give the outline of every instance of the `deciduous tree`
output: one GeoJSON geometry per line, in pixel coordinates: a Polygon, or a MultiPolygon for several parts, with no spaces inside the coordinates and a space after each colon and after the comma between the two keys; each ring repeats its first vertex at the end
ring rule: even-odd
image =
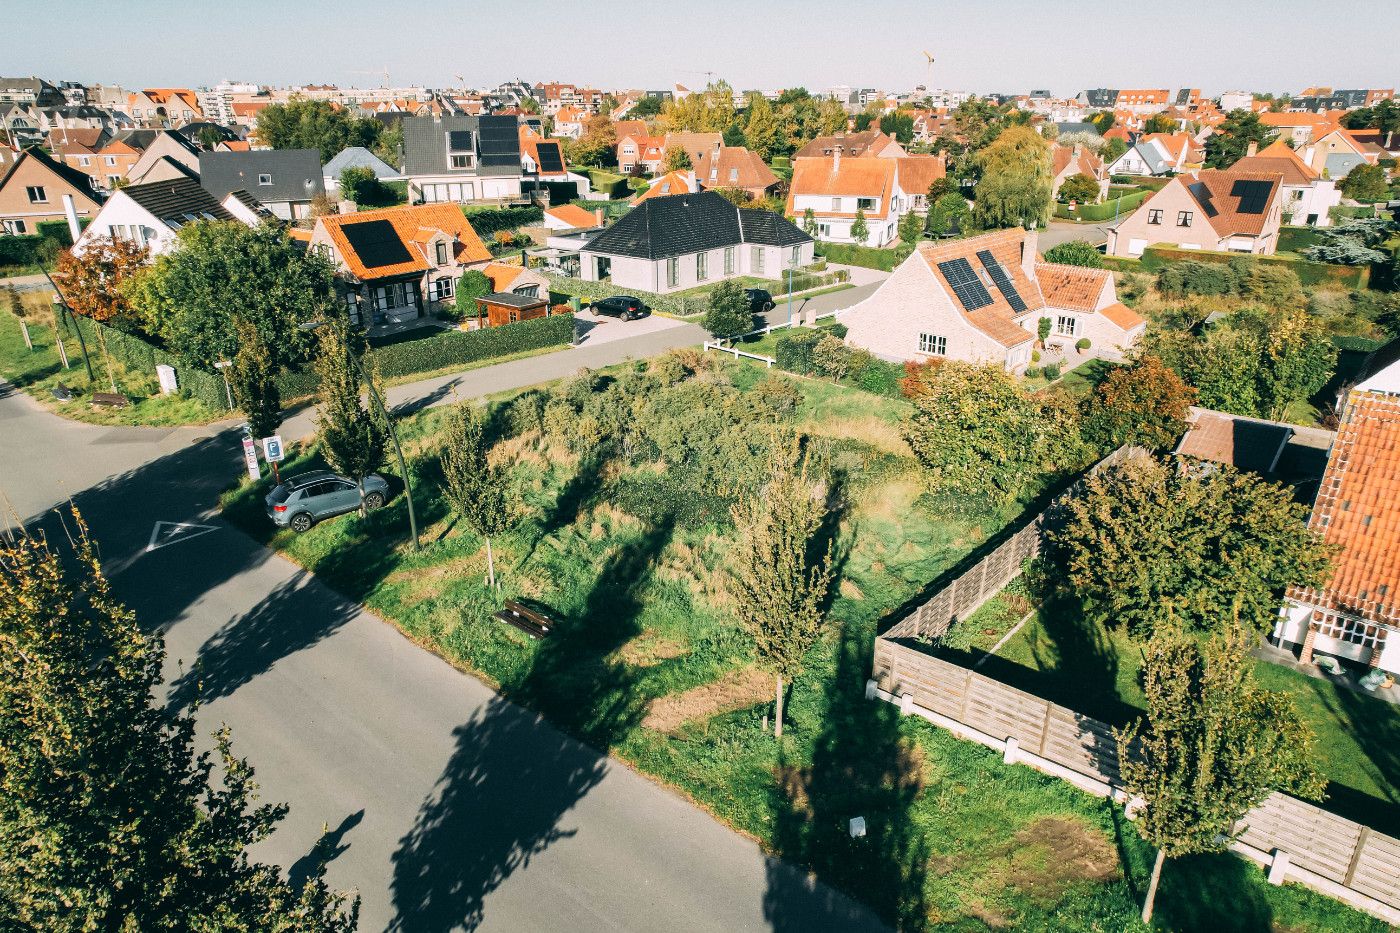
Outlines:
{"type": "Polygon", "coordinates": [[[662,167],[664,172],[683,171],[693,169],[693,162],[688,152],[683,146],[672,145],[665,150],[662,167]]]}
{"type": "Polygon", "coordinates": [[[1072,200],[1081,203],[1092,203],[1098,200],[1100,192],[1099,182],[1093,178],[1082,173],[1078,173],[1069,177],[1061,184],[1059,192],[1059,200],[1067,202],[1072,200]]]}
{"type": "Polygon", "coordinates": [[[387,427],[378,411],[366,411],[362,394],[368,387],[364,379],[374,379],[373,374],[365,371],[358,361],[363,354],[363,338],[343,319],[336,319],[320,328],[319,351],[315,361],[315,370],[319,379],[317,427],[321,448],[328,463],[338,472],[355,480],[360,490],[360,513],[365,515],[363,479],[380,467],[384,460],[388,435],[387,427]]]}
{"type": "Polygon", "coordinates": [[[324,164],[347,146],[373,147],[381,134],[381,124],[375,119],[353,117],[348,110],[334,106],[329,101],[294,98],[284,104],[271,104],[258,112],[258,138],[273,149],[317,149],[324,164]]]}
{"type": "Polygon", "coordinates": [[[1371,202],[1384,200],[1389,196],[1386,170],[1379,165],[1363,164],[1355,165],[1341,182],[1339,188],[1344,196],[1358,201],[1371,202]]]}
{"type": "Polygon", "coordinates": [[[1114,369],[1095,389],[1090,401],[1086,421],[1086,432],[1101,449],[1114,449],[1126,443],[1156,449],[1170,449],[1186,430],[1186,420],[1196,392],[1155,356],[1143,353],[1131,365],[1114,369]]]}
{"type": "Polygon", "coordinates": [[[717,339],[727,339],[737,337],[747,333],[753,329],[754,317],[742,287],[733,279],[719,283],[711,293],[708,309],[702,321],[702,327],[717,339]]]}
{"type": "Polygon", "coordinates": [[[1256,634],[1240,626],[1230,626],[1224,634],[1204,641],[1171,628],[1154,635],[1144,647],[1143,684],[1148,710],[1143,718],[1117,735],[1120,772],[1126,791],[1144,802],[1134,822],[1140,835],[1158,849],[1142,911],[1143,923],[1150,922],[1165,859],[1223,849],[1237,821],[1275,790],[1320,799],[1326,781],[1316,769],[1312,732],[1299,716],[1290,695],[1263,690],[1253,678],[1251,653],[1256,634]]]}
{"type": "Polygon", "coordinates": [[[1046,262],[1091,268],[1103,268],[1103,254],[1089,242],[1082,240],[1075,240],[1058,244],[1045,251],[1044,256],[1046,262]]]}
{"type": "Polygon", "coordinates": [[[899,239],[910,247],[917,245],[922,238],[925,220],[910,210],[904,214],[899,221],[898,230],[899,239]]]}
{"type": "Polygon", "coordinates": [[[972,212],[964,196],[958,190],[950,190],[933,202],[926,219],[926,230],[935,238],[968,232],[972,212]]]}
{"type": "Polygon", "coordinates": [[[1226,118],[1205,141],[1205,167],[1220,169],[1227,168],[1246,155],[1249,143],[1254,141],[1261,150],[1273,141],[1278,136],[1260,121],[1259,115],[1249,110],[1239,109],[1229,113],[1226,118]]]}
{"type": "Polygon", "coordinates": [[[101,235],[87,243],[81,255],[75,255],[70,249],[59,254],[55,277],[65,303],[74,313],[104,323],[132,317],[133,309],[126,292],[127,284],[143,267],[148,257],[147,249],[128,240],[101,235]]]}
{"type": "Polygon", "coordinates": [[[288,810],[284,805],[257,803],[251,766],[233,755],[228,729],[216,733],[217,756],[194,751],[195,723],[188,710],[166,702],[161,685],[164,647],[159,627],[144,627],[113,596],[82,518],[73,510],[73,552],[67,560],[43,540],[25,533],[0,543],[0,928],[16,930],[108,930],[349,931],[354,929],[359,905],[329,891],[318,871],[300,891],[284,879],[278,866],[251,861],[247,850],[270,835],[288,810]]]}
{"type": "Polygon", "coordinates": [[[739,618],[754,643],[758,657],[776,673],[775,736],[782,737],[784,681],[798,671],[806,654],[818,636],[825,619],[825,605],[832,577],[830,542],[823,543],[821,533],[828,513],[826,484],[811,480],[794,447],[775,444],[766,480],[761,489],[735,506],[732,513],[739,536],[731,555],[729,584],[739,618]]]}
{"type": "Polygon", "coordinates": [[[987,230],[1018,226],[1045,225],[1049,220],[1053,184],[1049,148],[1045,140],[1031,128],[1022,126],[1009,128],[977,156],[982,178],[977,184],[974,217],[979,227],[987,230]]]}
{"type": "Polygon", "coordinates": [[[869,235],[869,229],[865,214],[862,208],[858,206],[855,213],[854,219],[850,227],[849,233],[852,240],[859,245],[863,245],[868,241],[869,235]]]}
{"type": "Polygon", "coordinates": [[[469,405],[462,405],[450,420],[441,454],[441,462],[445,482],[444,493],[452,508],[473,531],[484,539],[487,551],[488,585],[496,586],[492,539],[509,530],[514,522],[514,505],[507,488],[508,475],[505,467],[491,462],[485,420],[481,413],[469,405]]]}
{"type": "Polygon", "coordinates": [[[763,94],[752,94],[748,100],[748,109],[744,127],[744,135],[749,149],[767,161],[777,154],[782,140],[782,128],[772,105],[763,94]]]}
{"type": "Polygon", "coordinates": [[[231,387],[235,400],[247,419],[250,432],[254,438],[265,438],[275,434],[282,421],[281,397],[277,382],[278,367],[257,329],[245,321],[236,321],[236,331],[239,347],[229,374],[231,387]]]}

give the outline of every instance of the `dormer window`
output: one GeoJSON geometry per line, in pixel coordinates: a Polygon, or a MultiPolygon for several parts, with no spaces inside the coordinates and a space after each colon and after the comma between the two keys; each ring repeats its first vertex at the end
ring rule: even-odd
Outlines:
{"type": "Polygon", "coordinates": [[[435,242],[436,258],[436,265],[441,266],[448,264],[448,255],[447,244],[442,241],[435,242]]]}
{"type": "Polygon", "coordinates": [[[474,135],[471,131],[449,131],[446,135],[449,166],[454,169],[468,169],[474,167],[475,158],[474,135]]]}

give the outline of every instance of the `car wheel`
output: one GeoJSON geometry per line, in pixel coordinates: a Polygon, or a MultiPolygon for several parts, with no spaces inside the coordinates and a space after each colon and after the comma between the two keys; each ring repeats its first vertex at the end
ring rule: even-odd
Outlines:
{"type": "Polygon", "coordinates": [[[762,310],[765,312],[772,311],[775,306],[774,302],[770,301],[765,302],[762,310]]]}
{"type": "Polygon", "coordinates": [[[375,510],[383,506],[384,502],[384,498],[382,494],[378,492],[371,492],[364,496],[364,505],[367,510],[375,510]]]}
{"type": "Polygon", "coordinates": [[[299,534],[304,533],[312,527],[313,523],[312,517],[307,513],[299,513],[291,519],[289,524],[293,531],[299,534]]]}
{"type": "Polygon", "coordinates": [[[633,320],[633,314],[629,311],[624,311],[621,315],[621,320],[626,322],[633,320]]]}

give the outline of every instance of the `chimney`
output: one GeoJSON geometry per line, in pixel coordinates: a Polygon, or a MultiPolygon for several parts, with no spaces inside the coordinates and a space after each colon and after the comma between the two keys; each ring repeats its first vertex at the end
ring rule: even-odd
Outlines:
{"type": "Polygon", "coordinates": [[[62,201],[65,215],[68,225],[72,242],[76,243],[81,233],[81,227],[76,212],[74,200],[72,194],[62,194],[62,201]]]}
{"type": "Polygon", "coordinates": [[[1252,157],[1256,155],[1258,150],[1258,144],[1256,140],[1250,140],[1247,148],[1246,157],[1252,157]]]}
{"type": "Polygon", "coordinates": [[[604,226],[604,210],[600,207],[594,209],[593,213],[598,226],[604,226]]]}
{"type": "Polygon", "coordinates": [[[1035,264],[1037,260],[1038,242],[1038,232],[1035,228],[1024,232],[1023,236],[1021,262],[1022,270],[1026,277],[1032,281],[1036,281],[1035,272],[1035,264]]]}
{"type": "Polygon", "coordinates": [[[838,145],[833,148],[833,172],[839,171],[840,165],[842,147],[838,145]]]}

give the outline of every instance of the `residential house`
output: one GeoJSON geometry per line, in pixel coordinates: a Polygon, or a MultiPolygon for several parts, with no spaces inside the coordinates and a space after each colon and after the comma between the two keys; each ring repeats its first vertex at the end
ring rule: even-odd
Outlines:
{"type": "Polygon", "coordinates": [[[1296,148],[1318,140],[1340,127],[1340,122],[1344,114],[1339,111],[1329,111],[1324,113],[1294,112],[1264,112],[1259,114],[1259,120],[1262,125],[1284,136],[1291,138],[1296,148]]]}
{"type": "Polygon", "coordinates": [[[674,132],[664,135],[662,148],[663,154],[672,149],[679,149],[686,152],[689,156],[693,167],[697,166],[706,153],[724,145],[722,134],[717,132],[674,132]]]}
{"type": "Polygon", "coordinates": [[[521,197],[523,172],[517,120],[513,117],[484,115],[441,117],[403,117],[403,174],[409,179],[409,201],[416,203],[466,203],[483,200],[515,199],[521,197]]]}
{"type": "Polygon", "coordinates": [[[195,179],[186,176],[148,183],[122,187],[110,195],[95,218],[84,230],[72,250],[80,255],[96,238],[105,237],[125,240],[145,246],[153,258],[173,248],[178,231],[187,224],[201,220],[238,221],[255,227],[262,217],[248,205],[257,203],[245,192],[230,192],[221,199],[216,198],[195,179]]]}
{"type": "Polygon", "coordinates": [[[52,130],[45,146],[52,155],[69,167],[88,175],[94,190],[100,190],[103,186],[100,168],[100,150],[111,137],[105,129],[52,130]]]}
{"type": "Polygon", "coordinates": [[[65,99],[60,89],[49,82],[36,76],[27,77],[0,77],[0,104],[11,103],[36,106],[58,106],[64,103],[65,99]]]}
{"type": "Polygon", "coordinates": [[[769,167],[760,156],[744,147],[717,146],[702,155],[701,159],[694,163],[694,171],[697,181],[703,189],[725,188],[743,190],[751,199],[765,198],[779,187],[781,180],[769,167]]]}
{"type": "Polygon", "coordinates": [[[842,157],[839,153],[830,158],[805,157],[795,161],[786,204],[786,215],[801,223],[810,209],[817,224],[817,236],[824,241],[850,243],[856,242],[850,231],[860,213],[868,229],[863,245],[881,247],[897,241],[899,218],[914,206],[899,184],[900,159],[873,157],[842,157]]]}
{"type": "Polygon", "coordinates": [[[1190,134],[1185,132],[1144,134],[1138,141],[1157,144],[1165,153],[1172,172],[1179,173],[1183,171],[1195,170],[1204,167],[1205,152],[1203,144],[1190,134]]]}
{"type": "Polygon", "coordinates": [[[572,203],[546,208],[543,212],[543,225],[550,230],[575,230],[600,228],[604,226],[603,213],[601,208],[591,212],[572,203]]]}
{"type": "Polygon", "coordinates": [[[623,174],[631,174],[640,166],[640,170],[653,174],[659,173],[663,169],[665,158],[665,138],[631,132],[619,136],[617,147],[617,158],[619,169],[623,174]]]}
{"type": "Polygon", "coordinates": [[[182,134],[158,129],[145,147],[140,156],[125,173],[125,181],[130,184],[140,184],[148,181],[159,180],[160,176],[151,176],[151,170],[164,160],[176,162],[197,175],[199,171],[200,150],[182,134]]]}
{"type": "Polygon", "coordinates": [[[342,173],[348,168],[368,168],[379,182],[401,180],[402,176],[397,170],[382,160],[365,147],[354,146],[345,148],[324,165],[322,170],[324,190],[329,193],[339,193],[339,180],[342,173]]]}
{"type": "Polygon", "coordinates": [[[1171,102],[1171,92],[1167,89],[1126,89],[1118,90],[1112,106],[1115,111],[1125,111],[1135,116],[1147,116],[1155,114],[1166,108],[1171,102]]]}
{"type": "MultiPolygon", "coordinates": [[[[1246,156],[1231,166],[1231,171],[1266,173],[1278,173],[1281,177],[1283,223],[1310,226],[1327,226],[1331,224],[1330,209],[1340,204],[1341,194],[1333,180],[1325,178],[1306,161],[1304,157],[1280,139],[1261,150],[1257,150],[1257,143],[1251,142],[1246,156]]],[[[1307,147],[1303,153],[1309,153],[1312,147],[1307,147]]]]}
{"type": "Polygon", "coordinates": [[[692,193],[699,190],[699,185],[694,170],[678,170],[666,174],[651,181],[648,190],[637,195],[633,201],[634,206],[652,198],[668,196],[685,193],[692,193]]]}
{"type": "Polygon", "coordinates": [[[42,222],[66,219],[64,197],[71,196],[78,219],[90,219],[98,213],[101,205],[87,175],[58,161],[38,147],[31,147],[23,150],[0,178],[0,232],[7,235],[30,235],[38,232],[37,225],[42,222]]]}
{"type": "Polygon", "coordinates": [[[204,119],[194,90],[183,88],[151,88],[128,93],[125,111],[139,123],[151,127],[167,128],[179,126],[204,119]]]}
{"type": "Polygon", "coordinates": [[[103,189],[111,190],[128,181],[129,175],[157,134],[155,130],[137,129],[120,132],[107,141],[97,153],[99,159],[94,163],[95,173],[100,177],[103,189]]]}
{"type": "Polygon", "coordinates": [[[794,154],[793,159],[814,158],[829,158],[837,154],[847,157],[871,156],[902,157],[908,154],[894,138],[877,129],[853,133],[840,133],[830,136],[819,136],[807,143],[794,154]]]}
{"type": "Polygon", "coordinates": [[[311,149],[289,150],[264,150],[244,152],[205,152],[200,154],[198,171],[202,184],[217,198],[221,199],[230,192],[241,189],[249,192],[279,219],[298,220],[310,217],[313,198],[325,193],[324,177],[318,150],[311,149]]]}
{"type": "Polygon", "coordinates": [[[427,316],[443,304],[454,301],[456,280],[468,269],[484,269],[491,261],[491,255],[457,204],[441,203],[363,211],[346,215],[324,215],[317,219],[308,247],[332,260],[340,277],[339,290],[353,322],[363,326],[405,322],[427,316]]]}
{"type": "Polygon", "coordinates": [[[1313,507],[1309,527],[1328,544],[1337,548],[1329,579],[1318,587],[1290,586],[1271,638],[1279,646],[1298,651],[1300,662],[1311,663],[1319,652],[1400,676],[1400,494],[1400,341],[1393,341],[1370,355],[1347,395],[1341,421],[1313,507]]]}
{"type": "Polygon", "coordinates": [[[928,192],[935,181],[946,177],[946,158],[941,155],[916,154],[902,157],[894,157],[897,164],[897,183],[905,198],[908,209],[922,213],[929,209],[928,192]]]}
{"type": "Polygon", "coordinates": [[[1203,170],[1176,176],[1164,187],[1147,198],[1135,212],[1109,229],[1107,252],[1111,255],[1140,257],[1147,246],[1160,243],[1190,249],[1268,255],[1275,253],[1282,216],[1281,173],[1239,172],[1232,170],[1203,170]]]}
{"type": "Polygon", "coordinates": [[[568,106],[560,109],[554,114],[553,130],[559,137],[569,139],[579,139],[583,134],[585,125],[590,115],[587,111],[576,107],[568,106]]]}
{"type": "Polygon", "coordinates": [[[650,135],[650,131],[646,121],[638,119],[621,119],[613,118],[613,123],[616,139],[620,140],[629,135],[643,137],[650,135]]]}
{"type": "Polygon", "coordinates": [[[527,123],[521,123],[518,131],[522,170],[534,187],[548,187],[554,185],[574,185],[572,192],[566,191],[565,197],[589,197],[592,192],[590,176],[569,171],[565,162],[563,140],[544,137],[527,123]]]}
{"type": "Polygon", "coordinates": [[[1312,149],[1310,164],[1313,169],[1331,179],[1343,179],[1355,167],[1362,164],[1376,165],[1387,154],[1382,147],[1364,136],[1359,136],[1353,131],[1337,128],[1318,138],[1312,149]]]}
{"type": "Polygon", "coordinates": [[[1157,140],[1149,140],[1144,136],[1135,143],[1131,144],[1126,151],[1108,166],[1109,175],[1159,176],[1171,174],[1177,171],[1173,166],[1173,155],[1164,144],[1157,140]]]}
{"type": "Polygon", "coordinates": [[[813,238],[775,212],[737,207],[715,192],[703,192],[648,198],[587,242],[579,251],[582,277],[587,280],[610,279],[614,286],[656,293],[670,293],[742,275],[777,279],[786,268],[810,265],[815,254],[813,238]]]}
{"type": "Polygon", "coordinates": [[[246,152],[251,150],[250,143],[246,140],[223,140],[213,146],[211,151],[222,152],[246,152]]]}
{"type": "Polygon", "coordinates": [[[1061,185],[1069,178],[1078,175],[1084,175],[1096,182],[1099,186],[1099,199],[1106,196],[1109,183],[1109,173],[1102,160],[1096,153],[1080,144],[1069,146],[1054,144],[1051,148],[1051,157],[1053,178],[1052,185],[1052,197],[1058,197],[1061,185]]]}
{"type": "Polygon", "coordinates": [[[537,272],[519,265],[492,262],[481,269],[491,282],[493,292],[515,294],[529,298],[548,298],[550,293],[549,279],[537,272]]]}
{"type": "Polygon", "coordinates": [[[847,327],[846,343],[893,362],[947,359],[1000,366],[1011,372],[1022,372],[1029,364],[1041,317],[1052,320],[1052,343],[1069,347],[1086,338],[1101,351],[1121,352],[1133,347],[1146,328],[1145,320],[1117,301],[1113,275],[1106,270],[1046,263],[1037,258],[1037,234],[1014,228],[961,240],[922,243],[869,297],[838,313],[838,320],[847,327]]]}

